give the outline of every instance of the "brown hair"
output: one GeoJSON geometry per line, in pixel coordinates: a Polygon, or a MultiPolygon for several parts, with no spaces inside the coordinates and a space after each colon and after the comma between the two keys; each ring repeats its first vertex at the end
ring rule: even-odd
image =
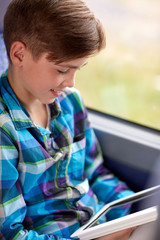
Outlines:
{"type": "Polygon", "coordinates": [[[103,28],[100,22],[89,9],[83,0],[16,0],[12,0],[6,12],[4,19],[4,39],[9,59],[11,46],[16,41],[20,41],[24,43],[31,52],[34,58],[37,59],[44,53],[48,53],[48,60],[51,61],[62,62],[68,60],[89,56],[95,54],[105,47],[105,36],[103,28]]]}

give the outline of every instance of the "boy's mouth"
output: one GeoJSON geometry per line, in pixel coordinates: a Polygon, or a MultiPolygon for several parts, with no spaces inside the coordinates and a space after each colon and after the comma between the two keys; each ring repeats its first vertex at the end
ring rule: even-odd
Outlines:
{"type": "Polygon", "coordinates": [[[63,91],[58,91],[54,89],[50,89],[56,93],[61,93],[63,91]]]}
{"type": "Polygon", "coordinates": [[[59,97],[62,93],[63,91],[62,90],[60,91],[53,89],[51,89],[51,91],[54,96],[55,97],[59,97]]]}

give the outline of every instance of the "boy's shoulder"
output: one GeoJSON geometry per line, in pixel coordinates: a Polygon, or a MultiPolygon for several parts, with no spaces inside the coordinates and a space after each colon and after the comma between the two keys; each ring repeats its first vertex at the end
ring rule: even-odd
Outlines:
{"type": "Polygon", "coordinates": [[[73,87],[74,88],[70,88],[68,86],[62,94],[62,98],[64,98],[73,96],[81,98],[81,95],[79,90],[73,87]]]}
{"type": "Polygon", "coordinates": [[[66,88],[64,92],[62,94],[58,99],[60,103],[61,106],[67,105],[68,107],[77,109],[81,110],[79,109],[83,110],[84,108],[83,100],[79,90],[75,88],[66,88]]]}
{"type": "Polygon", "coordinates": [[[10,116],[5,105],[4,101],[0,95],[0,133],[7,135],[8,137],[12,139],[12,140],[18,138],[15,136],[17,136],[14,125],[10,116]],[[14,135],[14,139],[13,137],[14,135]]]}
{"type": "MultiPolygon", "coordinates": [[[[16,132],[15,129],[14,124],[12,120],[10,112],[4,99],[5,92],[3,87],[4,87],[2,83],[2,77],[6,75],[4,74],[3,76],[3,73],[0,79],[1,80],[0,83],[0,132],[2,132],[6,134],[11,136],[16,134],[13,133],[16,132]]],[[[9,99],[8,101],[10,102],[9,99]]]]}

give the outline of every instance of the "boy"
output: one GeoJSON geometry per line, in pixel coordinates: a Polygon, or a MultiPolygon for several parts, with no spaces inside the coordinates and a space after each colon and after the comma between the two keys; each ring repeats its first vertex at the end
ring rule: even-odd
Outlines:
{"type": "MultiPolygon", "coordinates": [[[[70,235],[84,223],[107,202],[123,197],[132,193],[127,187],[104,168],[100,149],[93,131],[87,118],[87,113],[78,91],[71,89],[74,85],[76,71],[87,64],[88,58],[98,52],[105,47],[105,39],[102,26],[82,0],[13,0],[8,7],[4,20],[4,39],[9,60],[9,67],[6,73],[1,77],[0,86],[1,101],[0,106],[0,139],[1,143],[0,162],[0,185],[1,189],[0,202],[0,239],[70,239],[70,235]]],[[[119,234],[99,239],[127,239],[132,229],[119,234]]],[[[122,209],[107,214],[107,219],[124,215],[129,209],[122,209]]],[[[106,216],[99,221],[106,222],[106,216]]]]}

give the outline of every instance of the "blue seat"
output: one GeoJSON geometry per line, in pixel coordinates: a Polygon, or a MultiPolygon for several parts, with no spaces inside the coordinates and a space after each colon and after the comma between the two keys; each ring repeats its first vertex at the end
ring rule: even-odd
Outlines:
{"type": "Polygon", "coordinates": [[[1,0],[0,3],[0,75],[5,71],[8,66],[8,60],[6,52],[4,43],[3,38],[3,20],[6,9],[8,5],[11,1],[12,0],[1,0]]]}
{"type": "Polygon", "coordinates": [[[3,39],[3,35],[4,34],[0,33],[0,75],[7,69],[8,65],[8,60],[6,51],[3,39]]]}

